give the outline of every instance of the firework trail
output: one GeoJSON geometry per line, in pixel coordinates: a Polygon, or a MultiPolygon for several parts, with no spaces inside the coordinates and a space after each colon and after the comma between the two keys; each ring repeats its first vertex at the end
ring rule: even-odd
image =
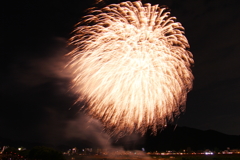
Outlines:
{"type": "Polygon", "coordinates": [[[131,2],[127,1],[122,3],[109,5],[99,10],[91,10],[75,28],[74,35],[70,40],[75,47],[68,55],[72,58],[68,66],[73,70],[73,86],[79,97],[78,101],[84,101],[87,105],[86,110],[88,114],[102,121],[107,130],[113,131],[115,135],[122,134],[131,134],[134,130],[143,134],[150,128],[154,134],[160,128],[164,127],[168,121],[172,121],[178,115],[185,110],[185,106],[187,94],[192,87],[193,76],[191,72],[191,67],[194,63],[187,39],[184,35],[184,29],[181,24],[175,21],[176,17],[171,17],[166,8],[155,5],[153,6],[148,3],[143,5],[141,1],[131,2]]]}

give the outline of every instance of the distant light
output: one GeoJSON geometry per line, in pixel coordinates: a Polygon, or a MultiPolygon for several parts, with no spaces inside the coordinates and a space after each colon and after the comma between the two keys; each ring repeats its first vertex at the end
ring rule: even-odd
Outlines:
{"type": "Polygon", "coordinates": [[[213,155],[213,152],[209,151],[204,153],[206,155],[213,155]]]}

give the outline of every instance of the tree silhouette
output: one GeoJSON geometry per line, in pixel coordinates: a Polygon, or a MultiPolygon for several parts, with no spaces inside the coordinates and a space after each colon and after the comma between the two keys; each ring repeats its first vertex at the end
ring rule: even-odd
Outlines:
{"type": "Polygon", "coordinates": [[[29,153],[28,157],[31,159],[38,160],[65,160],[64,156],[58,151],[54,150],[54,149],[42,146],[39,146],[32,148],[29,153]]]}

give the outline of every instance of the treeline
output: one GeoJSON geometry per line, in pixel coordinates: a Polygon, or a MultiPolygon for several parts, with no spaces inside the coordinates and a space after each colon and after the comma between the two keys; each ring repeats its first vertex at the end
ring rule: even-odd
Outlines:
{"type": "Polygon", "coordinates": [[[29,150],[19,150],[13,147],[10,147],[4,150],[4,151],[2,154],[2,160],[9,160],[11,157],[11,160],[66,160],[62,153],[54,149],[48,147],[42,146],[36,146],[29,150]]]}

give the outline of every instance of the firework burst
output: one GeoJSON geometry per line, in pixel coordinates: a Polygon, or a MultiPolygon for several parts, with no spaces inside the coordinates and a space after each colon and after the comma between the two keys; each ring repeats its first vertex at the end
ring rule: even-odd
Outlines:
{"type": "Polygon", "coordinates": [[[89,115],[101,120],[108,131],[110,130],[117,134],[131,134],[134,130],[143,134],[150,128],[154,133],[160,128],[164,127],[168,121],[172,121],[178,115],[185,110],[185,106],[187,94],[192,87],[193,76],[191,72],[191,67],[194,63],[187,39],[184,35],[184,29],[180,23],[175,21],[175,17],[171,17],[166,8],[155,5],[153,6],[148,3],[143,5],[140,1],[134,2],[124,2],[117,4],[111,4],[99,10],[93,10],[87,15],[82,20],[75,28],[74,35],[70,40],[75,47],[68,55],[72,58],[68,65],[73,71],[73,86],[79,97],[78,101],[84,101],[87,105],[86,110],[89,115]]]}

